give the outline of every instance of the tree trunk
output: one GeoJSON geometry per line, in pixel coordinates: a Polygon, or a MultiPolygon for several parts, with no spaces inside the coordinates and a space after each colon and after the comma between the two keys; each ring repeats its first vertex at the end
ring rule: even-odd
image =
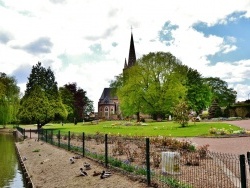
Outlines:
{"type": "Polygon", "coordinates": [[[138,122],[140,122],[140,112],[138,112],[136,113],[137,121],[138,122]]]}

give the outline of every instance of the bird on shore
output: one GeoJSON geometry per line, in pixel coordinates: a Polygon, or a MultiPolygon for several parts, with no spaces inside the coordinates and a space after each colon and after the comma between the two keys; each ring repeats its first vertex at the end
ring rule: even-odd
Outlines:
{"type": "Polygon", "coordinates": [[[28,160],[27,159],[24,155],[23,160],[24,161],[28,160]]]}
{"type": "Polygon", "coordinates": [[[84,171],[83,168],[80,168],[80,175],[83,176],[88,176],[87,172],[84,171]]]}
{"type": "Polygon", "coordinates": [[[101,174],[100,178],[102,179],[110,177],[112,175],[111,172],[105,171],[104,170],[101,174]]]}
{"type": "Polygon", "coordinates": [[[75,157],[73,157],[69,158],[70,165],[71,164],[75,163],[74,158],[75,157]]]}
{"type": "Polygon", "coordinates": [[[98,176],[102,174],[102,172],[98,172],[94,171],[93,174],[93,176],[98,176]]]}
{"type": "Polygon", "coordinates": [[[91,169],[91,165],[89,164],[90,163],[84,162],[83,166],[85,167],[85,170],[90,170],[91,169]]]}

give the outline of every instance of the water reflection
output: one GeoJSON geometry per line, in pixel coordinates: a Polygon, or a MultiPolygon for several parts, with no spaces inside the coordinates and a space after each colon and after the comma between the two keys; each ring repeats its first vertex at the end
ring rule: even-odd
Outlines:
{"type": "Polygon", "coordinates": [[[13,134],[0,134],[0,188],[24,188],[23,178],[20,169],[15,151],[14,143],[14,139],[12,135],[13,134]]]}

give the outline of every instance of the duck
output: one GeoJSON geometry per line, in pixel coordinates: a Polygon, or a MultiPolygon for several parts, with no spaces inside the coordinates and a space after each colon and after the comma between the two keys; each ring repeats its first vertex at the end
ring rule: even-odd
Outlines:
{"type": "Polygon", "coordinates": [[[72,164],[76,161],[74,161],[74,157],[70,158],[69,159],[70,164],[72,164]]]}
{"type": "Polygon", "coordinates": [[[75,158],[73,159],[79,159],[83,157],[81,155],[77,155],[73,157],[75,158]]]}
{"type": "Polygon", "coordinates": [[[90,170],[91,169],[91,165],[89,163],[85,162],[84,162],[83,166],[84,166],[86,170],[90,170]]]}
{"type": "Polygon", "coordinates": [[[87,172],[84,171],[83,168],[80,168],[80,175],[83,176],[88,176],[87,172]]]}
{"type": "Polygon", "coordinates": [[[93,176],[98,176],[102,174],[102,172],[98,172],[94,171],[93,174],[93,176]]]}
{"type": "Polygon", "coordinates": [[[104,170],[101,174],[100,178],[102,179],[110,177],[112,175],[111,172],[105,171],[104,170]]]}

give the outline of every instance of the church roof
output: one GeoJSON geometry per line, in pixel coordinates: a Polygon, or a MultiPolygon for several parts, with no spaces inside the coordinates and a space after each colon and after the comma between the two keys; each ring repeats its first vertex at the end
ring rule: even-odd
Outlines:
{"type": "Polygon", "coordinates": [[[112,88],[104,88],[104,89],[101,96],[99,100],[99,103],[103,103],[107,104],[112,103],[112,100],[117,100],[118,98],[118,97],[113,95],[112,92],[112,88]]]}
{"type": "Polygon", "coordinates": [[[128,67],[130,67],[134,65],[136,61],[135,47],[134,46],[133,34],[131,33],[130,47],[129,52],[128,63],[128,67]]]}

